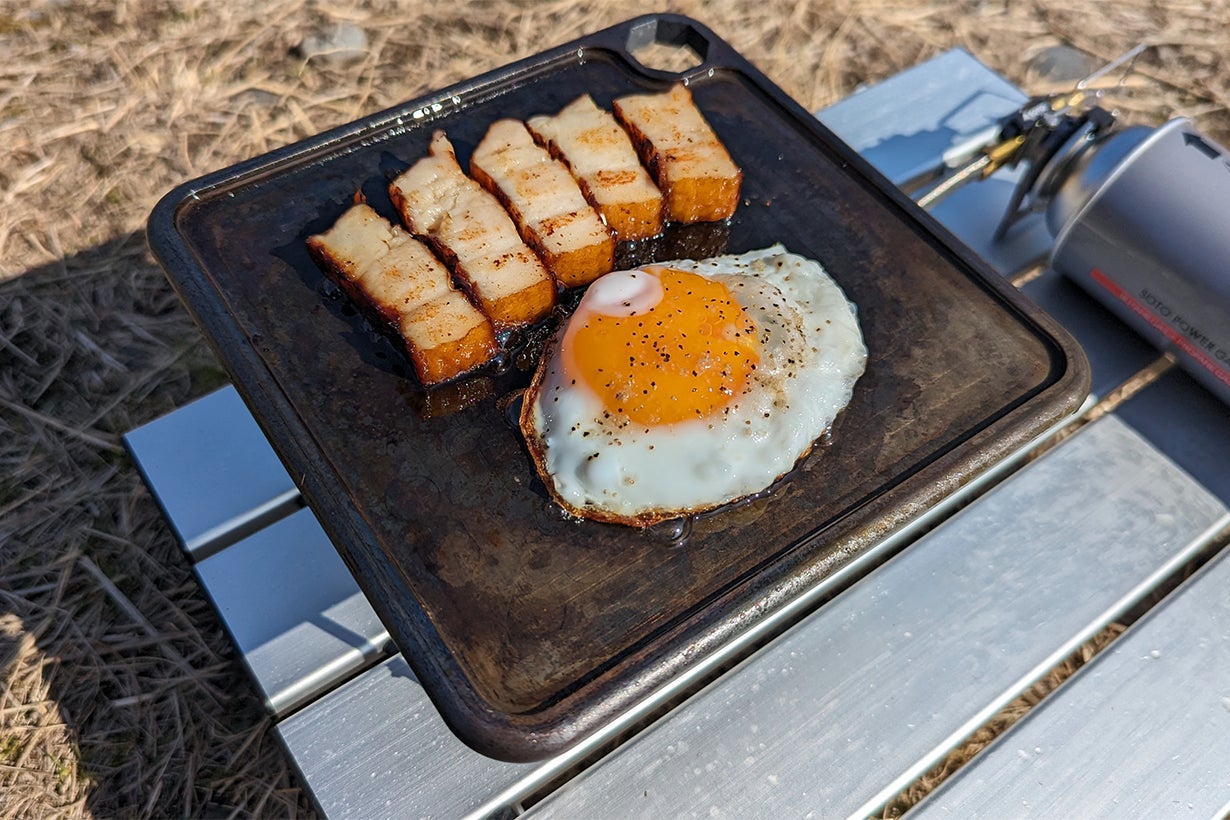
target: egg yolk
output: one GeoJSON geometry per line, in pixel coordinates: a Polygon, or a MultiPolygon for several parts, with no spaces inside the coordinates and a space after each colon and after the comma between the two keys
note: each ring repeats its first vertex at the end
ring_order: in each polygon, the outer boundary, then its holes
{"type": "Polygon", "coordinates": [[[660,267],[650,267],[643,270],[659,280],[662,294],[656,303],[612,315],[580,307],[566,331],[563,351],[566,369],[579,378],[598,396],[606,411],[636,423],[653,426],[706,418],[718,413],[743,392],[760,359],[756,325],[744,312],[725,285],[695,273],[660,267]]]}

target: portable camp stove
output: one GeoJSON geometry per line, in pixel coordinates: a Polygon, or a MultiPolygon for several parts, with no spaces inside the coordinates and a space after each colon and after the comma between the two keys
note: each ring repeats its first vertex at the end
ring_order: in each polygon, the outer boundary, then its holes
{"type": "Polygon", "coordinates": [[[902,185],[927,209],[958,189],[1006,167],[1021,167],[1018,181],[993,238],[1001,241],[1026,214],[1041,213],[1054,240],[1050,265],[1072,279],[1155,346],[1170,353],[1192,375],[1224,401],[1230,402],[1230,237],[1224,218],[1230,210],[1230,162],[1226,150],[1181,117],[1156,128],[1143,126],[1118,127],[1117,115],[1097,105],[1105,91],[1094,86],[1120,69],[1128,69],[1145,47],[1139,46],[1076,83],[1071,91],[1033,98],[989,128],[947,153],[938,165],[919,174],[902,185]]]}

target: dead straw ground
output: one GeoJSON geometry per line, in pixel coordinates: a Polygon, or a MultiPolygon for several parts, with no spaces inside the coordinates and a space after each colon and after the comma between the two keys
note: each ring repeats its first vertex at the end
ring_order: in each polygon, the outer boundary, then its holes
{"type": "MultiPolygon", "coordinates": [[[[1148,122],[1187,114],[1223,143],[1230,134],[1230,12],[1223,3],[1123,0],[1092,8],[1082,0],[948,2],[744,0],[647,4],[636,0],[523,3],[498,0],[392,4],[259,0],[224,5],[194,0],[116,3],[1,0],[0,5],[0,609],[0,816],[304,815],[312,812],[215,617],[121,444],[122,433],[224,383],[225,376],[145,248],[143,228],[152,205],[173,185],[640,13],[668,8],[705,21],[810,110],[949,48],[962,46],[1023,87],[1046,91],[1030,62],[1051,47],[1066,43],[1103,60],[1142,42],[1152,45],[1117,105],[1131,118],[1148,122]],[[354,60],[306,59],[293,48],[307,36],[352,22],[367,34],[367,49],[354,60]]],[[[889,809],[898,812],[928,787],[923,782],[889,809]]],[[[1003,716],[1002,725],[1028,705],[1028,697],[1003,716]]],[[[941,768],[958,764],[972,744],[941,768]]]]}

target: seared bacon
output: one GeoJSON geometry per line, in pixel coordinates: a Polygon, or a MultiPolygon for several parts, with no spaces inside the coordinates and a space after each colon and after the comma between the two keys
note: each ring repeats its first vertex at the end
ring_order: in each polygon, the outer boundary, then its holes
{"type": "Polygon", "coordinates": [[[554,116],[535,116],[526,121],[526,125],[537,142],[567,165],[588,200],[599,212],[618,240],[646,239],[661,234],[663,227],[663,195],[642,165],[627,133],[610,113],[598,107],[589,95],[582,95],[554,116]]]}
{"type": "Polygon", "coordinates": [[[666,197],[668,220],[685,223],[718,221],[732,216],[738,204],[742,174],[713,130],[693,101],[690,91],[684,85],[675,85],[665,93],[630,95],[616,99],[613,104],[615,117],[622,123],[646,166],[666,197]]]}
{"type": "Polygon", "coordinates": [[[523,237],[537,252],[558,282],[566,288],[581,286],[612,270],[614,262],[614,239],[565,166],[535,142],[522,121],[505,119],[492,124],[471,158],[470,171],[475,179],[498,197],[516,223],[523,237]]]}
{"type": "Polygon", "coordinates": [[[326,275],[341,287],[372,322],[393,336],[400,339],[420,381],[426,386],[452,379],[490,360],[498,350],[492,323],[452,286],[449,272],[425,245],[375,212],[368,204],[360,203],[349,208],[328,231],[307,238],[308,251],[326,275]]]}
{"type": "Polygon", "coordinates": [[[459,282],[499,330],[529,323],[545,316],[555,304],[557,287],[538,257],[527,246],[498,200],[465,174],[458,163],[452,145],[443,132],[435,132],[427,154],[390,183],[389,193],[407,229],[424,238],[451,267],[459,282]]]}

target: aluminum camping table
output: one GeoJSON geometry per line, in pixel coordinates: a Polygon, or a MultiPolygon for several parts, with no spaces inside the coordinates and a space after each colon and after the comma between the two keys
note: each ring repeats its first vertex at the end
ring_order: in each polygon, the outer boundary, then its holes
{"type": "MultiPolygon", "coordinates": [[[[1230,562],[1223,547],[1230,514],[1230,411],[1057,272],[1022,273],[1046,258],[1050,238],[1039,221],[1027,222],[1004,243],[989,240],[1014,181],[1010,170],[963,189],[936,207],[932,214],[1074,334],[1091,362],[1094,392],[1080,415],[999,464],[910,526],[887,536],[900,552],[878,567],[850,565],[845,590],[829,600],[807,602],[777,615],[780,634],[760,646],[734,646],[684,674],[579,745],[543,762],[505,763],[477,754],[451,735],[234,390],[227,387],[132,432],[126,440],[273,715],[279,737],[326,816],[652,816],[867,815],[877,811],[1059,662],[1113,621],[1150,604],[1124,635],[913,810],[922,816],[1224,815],[1230,807],[1230,562]],[[1118,404],[1103,402],[1135,378],[1146,385],[1118,404]]],[[[1023,93],[958,49],[874,85],[817,114],[821,120],[894,182],[907,179],[946,150],[1020,104],[1023,93]]]]}

